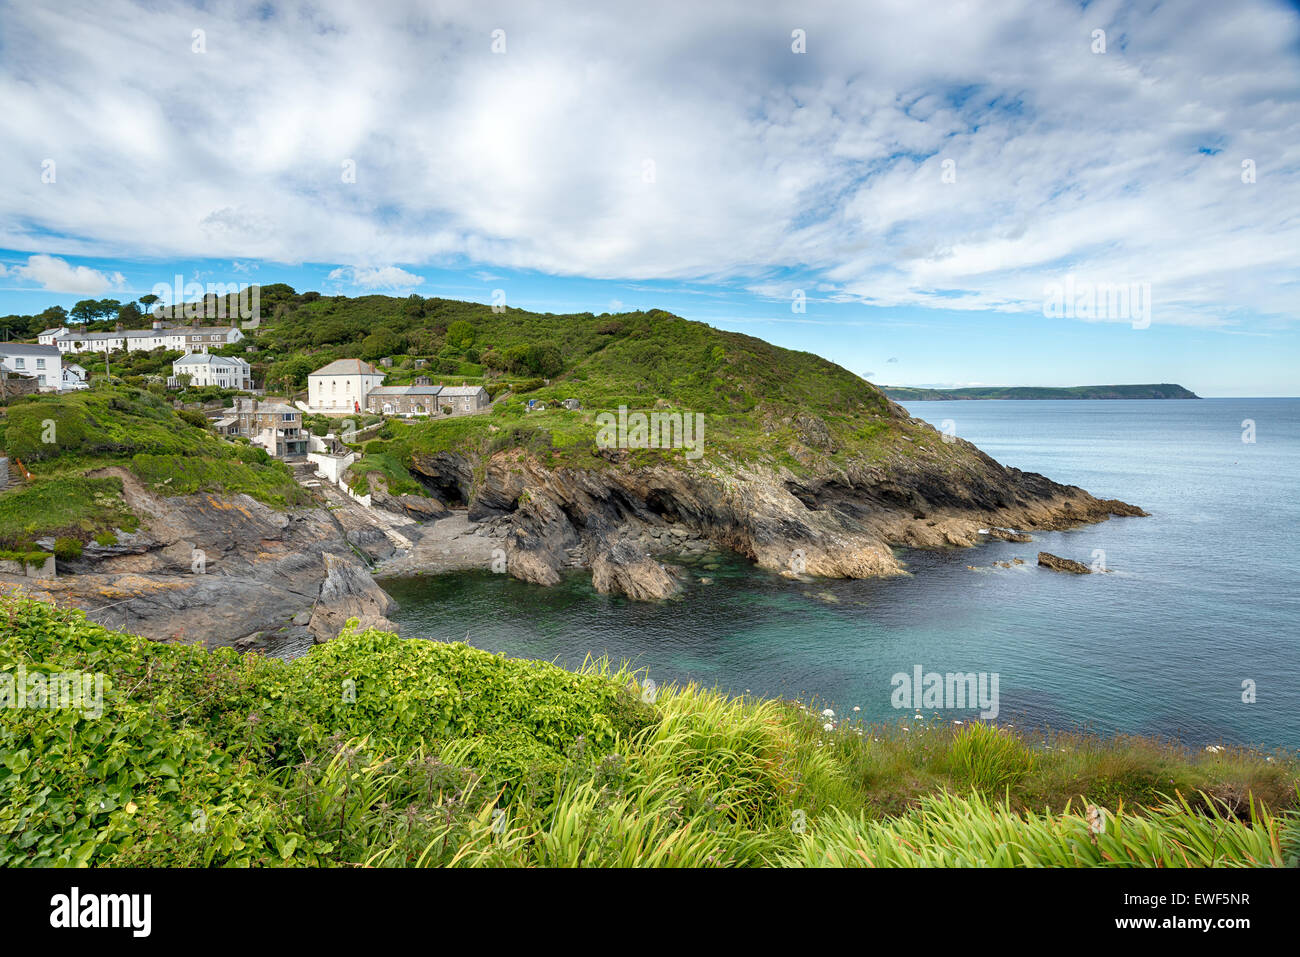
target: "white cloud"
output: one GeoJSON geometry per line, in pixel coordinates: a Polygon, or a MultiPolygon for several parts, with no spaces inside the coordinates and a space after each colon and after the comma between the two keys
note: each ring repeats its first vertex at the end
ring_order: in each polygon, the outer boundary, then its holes
{"type": "MultiPolygon", "coordinates": [[[[160,0],[138,7],[120,0],[70,0],[55,9],[34,4],[5,7],[0,126],[0,248],[110,256],[454,264],[633,280],[731,280],[761,291],[788,274],[829,299],[967,310],[1041,310],[1045,285],[1071,273],[1090,282],[1151,282],[1154,323],[1220,324],[1241,313],[1294,317],[1295,252],[1300,241],[1300,110],[1296,110],[1300,17],[1272,0],[1218,2],[954,5],[931,17],[910,2],[753,4],[749,1],[522,5],[481,0],[354,5],[341,0],[275,9],[253,20],[245,2],[214,0],[201,11],[160,0]],[[197,15],[207,33],[207,53],[189,52],[197,15]],[[490,53],[490,30],[506,29],[508,54],[490,53]],[[58,183],[40,183],[40,161],[58,161],[58,183]],[[807,31],[807,54],[790,52],[793,27],[807,31]],[[1108,53],[1089,52],[1095,28],[1107,30],[1108,53]],[[1245,159],[1257,164],[1257,183],[1240,181],[1245,159]],[[943,183],[944,160],[953,160],[956,182],[943,183]],[[161,70],[140,72],[142,56],[161,70]]],[[[362,288],[410,287],[416,276],[390,280],[371,268],[343,274],[362,288]]]]}
{"type": "Polygon", "coordinates": [[[379,267],[360,267],[350,266],[334,269],[328,275],[328,279],[367,289],[410,289],[424,284],[424,277],[413,274],[395,266],[379,267]]]}
{"type": "Polygon", "coordinates": [[[121,272],[105,273],[86,266],[73,266],[63,259],[43,254],[37,254],[29,257],[26,265],[13,267],[11,271],[14,276],[38,283],[47,291],[91,295],[125,287],[125,280],[121,272]]]}

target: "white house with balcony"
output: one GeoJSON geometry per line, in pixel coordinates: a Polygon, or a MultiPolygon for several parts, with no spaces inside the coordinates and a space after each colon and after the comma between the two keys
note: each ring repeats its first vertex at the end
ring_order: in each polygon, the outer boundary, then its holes
{"type": "Polygon", "coordinates": [[[383,384],[384,374],[368,363],[358,359],[339,359],[309,374],[308,379],[308,408],[314,412],[354,413],[365,410],[368,394],[383,384]]]}
{"type": "Polygon", "coordinates": [[[63,380],[62,357],[58,348],[52,345],[13,343],[0,343],[0,365],[7,371],[36,379],[40,391],[61,391],[63,380]]]}
{"type": "Polygon", "coordinates": [[[227,389],[248,390],[252,388],[251,366],[245,361],[236,357],[222,357],[207,353],[192,353],[183,356],[173,362],[173,375],[168,380],[168,387],[180,386],[180,376],[189,375],[191,387],[214,386],[227,389]]]}

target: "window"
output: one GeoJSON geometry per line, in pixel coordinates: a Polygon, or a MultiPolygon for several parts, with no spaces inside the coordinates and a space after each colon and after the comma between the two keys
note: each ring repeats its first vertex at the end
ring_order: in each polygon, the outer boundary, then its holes
{"type": "Polygon", "coordinates": [[[36,367],[39,371],[46,368],[46,360],[42,358],[38,358],[36,361],[36,367]]]}
{"type": "Polygon", "coordinates": [[[25,369],[25,362],[24,358],[20,357],[15,357],[14,361],[16,369],[25,369]]]}

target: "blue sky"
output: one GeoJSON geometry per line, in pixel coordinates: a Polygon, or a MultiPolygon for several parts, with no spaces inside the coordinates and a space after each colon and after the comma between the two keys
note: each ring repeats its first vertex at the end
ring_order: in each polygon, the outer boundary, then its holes
{"type": "Polygon", "coordinates": [[[709,4],[566,4],[422,3],[66,2],[54,10],[0,2],[0,315],[93,298],[135,298],[178,274],[202,282],[279,282],[327,293],[421,294],[487,302],[498,288],[512,306],[555,312],[657,308],[823,355],[879,383],[938,386],[1176,381],[1204,395],[1299,395],[1300,19],[1293,4],[1008,2],[988,9],[958,4],[919,18],[913,4],[709,4]],[[1079,290],[1104,285],[1149,292],[1149,323],[1126,315],[1044,315],[1044,304],[1067,279],[1079,290]]]}

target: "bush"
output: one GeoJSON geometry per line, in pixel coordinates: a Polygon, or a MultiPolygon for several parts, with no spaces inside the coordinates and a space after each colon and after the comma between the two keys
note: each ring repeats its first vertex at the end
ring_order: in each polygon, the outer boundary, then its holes
{"type": "Polygon", "coordinates": [[[182,409],[177,412],[178,417],[190,425],[200,428],[207,429],[209,426],[209,419],[201,413],[195,410],[182,409]]]}
{"type": "Polygon", "coordinates": [[[56,538],[53,549],[53,553],[59,561],[70,561],[81,557],[83,553],[82,543],[78,539],[67,536],[56,538]]]}

